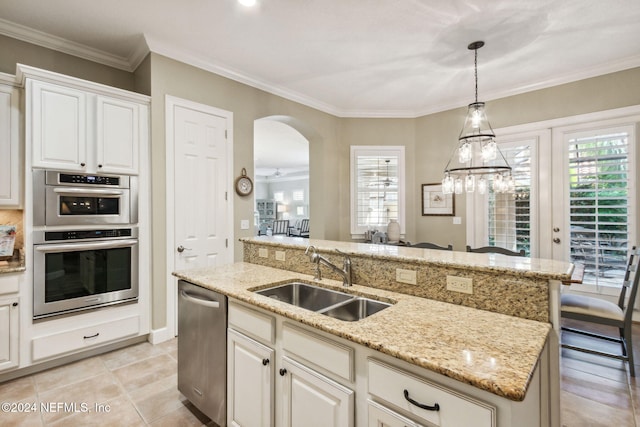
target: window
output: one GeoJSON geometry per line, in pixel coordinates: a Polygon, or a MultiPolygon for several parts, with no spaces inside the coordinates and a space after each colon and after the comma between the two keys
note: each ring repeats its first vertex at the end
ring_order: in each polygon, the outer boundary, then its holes
{"type": "Polygon", "coordinates": [[[405,217],[404,186],[404,146],[351,146],[351,233],[353,238],[361,238],[368,229],[386,230],[390,219],[397,219],[401,227],[401,234],[404,234],[405,217]]]}
{"type": "Polygon", "coordinates": [[[296,190],[293,190],[292,195],[292,200],[295,201],[304,201],[304,190],[300,189],[296,190]]]}
{"type": "Polygon", "coordinates": [[[570,258],[572,262],[579,262],[585,265],[585,273],[583,284],[601,286],[620,286],[624,276],[634,209],[630,169],[630,139],[633,129],[622,127],[584,132],[567,136],[568,174],[568,196],[570,231],[570,258]]]}

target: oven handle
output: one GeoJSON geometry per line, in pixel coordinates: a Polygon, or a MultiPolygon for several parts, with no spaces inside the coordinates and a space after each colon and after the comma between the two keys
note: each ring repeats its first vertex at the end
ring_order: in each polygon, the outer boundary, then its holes
{"type": "Polygon", "coordinates": [[[45,253],[55,253],[72,251],[85,250],[108,249],[128,247],[132,247],[138,244],[138,240],[128,239],[123,240],[119,240],[100,242],[93,242],[89,243],[85,242],[79,243],[51,244],[34,245],[35,250],[45,253]]]}
{"type": "Polygon", "coordinates": [[[77,188],[54,188],[53,191],[59,194],[71,194],[75,196],[92,196],[96,195],[115,196],[119,196],[124,194],[124,191],[114,190],[91,189],[77,188]]]}

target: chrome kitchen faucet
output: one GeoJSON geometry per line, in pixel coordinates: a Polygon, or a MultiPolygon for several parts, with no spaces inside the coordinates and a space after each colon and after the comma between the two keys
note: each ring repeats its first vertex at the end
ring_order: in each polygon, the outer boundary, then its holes
{"type": "Polygon", "coordinates": [[[342,276],[343,280],[343,286],[348,287],[352,285],[351,272],[351,261],[349,255],[342,252],[337,249],[335,250],[344,256],[343,265],[342,269],[333,264],[326,258],[318,254],[316,249],[313,245],[309,245],[306,249],[305,254],[308,255],[311,262],[316,264],[316,274],[314,278],[317,282],[321,280],[321,272],[320,265],[321,263],[329,267],[334,271],[342,276]]]}

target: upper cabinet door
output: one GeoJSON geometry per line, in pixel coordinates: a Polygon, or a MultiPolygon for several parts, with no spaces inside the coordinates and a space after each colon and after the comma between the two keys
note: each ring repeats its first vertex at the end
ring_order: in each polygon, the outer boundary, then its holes
{"type": "Polygon", "coordinates": [[[87,158],[87,96],[86,92],[63,86],[32,80],[27,80],[27,133],[27,141],[31,141],[33,167],[37,167],[75,171],[85,171],[89,162],[87,158]]]}
{"type": "Polygon", "coordinates": [[[0,206],[5,207],[19,207],[21,204],[21,170],[22,170],[19,151],[19,95],[18,90],[10,86],[0,85],[0,206]]]}
{"type": "Polygon", "coordinates": [[[97,116],[96,125],[96,149],[97,171],[128,174],[137,174],[141,131],[140,120],[140,104],[103,96],[97,96],[96,112],[97,116]]]}

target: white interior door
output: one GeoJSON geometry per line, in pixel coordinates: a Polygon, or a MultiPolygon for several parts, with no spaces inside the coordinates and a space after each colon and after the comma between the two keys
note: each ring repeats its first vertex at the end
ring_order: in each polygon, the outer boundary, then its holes
{"type": "Polygon", "coordinates": [[[166,96],[167,144],[167,276],[169,281],[167,295],[167,319],[173,319],[173,325],[168,325],[169,332],[177,332],[176,281],[171,275],[171,271],[222,265],[233,261],[233,217],[232,202],[227,198],[233,181],[231,174],[232,150],[231,137],[232,113],[189,101],[166,96]]]}
{"type": "Polygon", "coordinates": [[[175,241],[176,246],[175,265],[177,269],[214,266],[227,263],[229,258],[226,196],[228,187],[226,161],[226,119],[222,117],[178,106],[174,109],[175,129],[175,147],[174,205],[175,241]]]}

